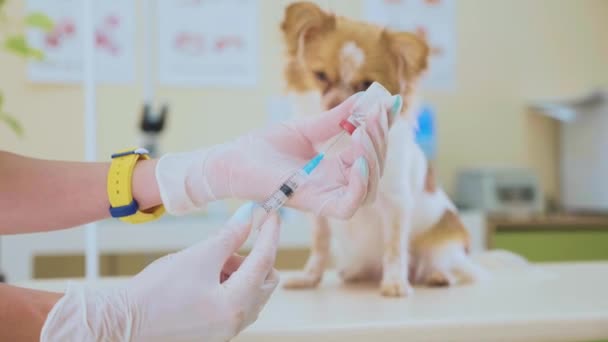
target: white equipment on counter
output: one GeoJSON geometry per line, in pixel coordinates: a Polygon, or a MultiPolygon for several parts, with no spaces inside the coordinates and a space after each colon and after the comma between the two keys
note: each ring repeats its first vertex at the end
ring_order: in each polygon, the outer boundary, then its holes
{"type": "Polygon", "coordinates": [[[524,215],[538,214],[544,212],[544,201],[537,176],[530,170],[522,168],[498,167],[481,167],[461,171],[458,175],[455,201],[463,209],[478,210],[491,214],[524,215]]]}

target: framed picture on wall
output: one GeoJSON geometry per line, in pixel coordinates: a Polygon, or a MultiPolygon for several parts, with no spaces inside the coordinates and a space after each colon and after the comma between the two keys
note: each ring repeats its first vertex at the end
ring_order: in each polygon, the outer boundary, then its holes
{"type": "Polygon", "coordinates": [[[161,84],[176,86],[206,86],[247,87],[257,85],[258,57],[258,2],[253,0],[166,0],[157,2],[159,58],[159,80],[161,84]]]}
{"type": "MultiPolygon", "coordinates": [[[[33,82],[54,83],[74,83],[82,81],[84,64],[83,9],[82,1],[74,0],[27,0],[27,12],[42,12],[52,19],[54,28],[49,33],[34,28],[28,29],[27,36],[28,41],[31,46],[44,52],[44,58],[40,61],[30,61],[28,67],[28,76],[33,82]]],[[[134,46],[135,24],[134,2],[119,0],[94,1],[94,35],[95,56],[96,78],[98,82],[104,83],[123,84],[133,82],[135,66],[134,46]]]]}

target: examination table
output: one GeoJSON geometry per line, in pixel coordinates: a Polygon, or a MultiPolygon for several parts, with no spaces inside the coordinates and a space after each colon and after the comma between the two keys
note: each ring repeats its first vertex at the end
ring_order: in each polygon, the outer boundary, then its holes
{"type": "MultiPolygon", "coordinates": [[[[286,290],[279,288],[255,323],[233,341],[239,342],[310,341],[443,341],[529,341],[533,342],[556,341],[594,341],[608,339],[608,262],[592,263],[533,264],[529,266],[493,271],[491,278],[477,285],[446,288],[416,288],[413,297],[400,299],[381,297],[373,284],[342,285],[334,273],[327,273],[317,290],[286,290]]],[[[17,284],[26,287],[59,291],[65,287],[66,280],[42,280],[17,284]]],[[[120,278],[100,279],[98,286],[111,286],[124,280],[120,278]]],[[[289,273],[282,273],[283,280],[289,273]]]]}

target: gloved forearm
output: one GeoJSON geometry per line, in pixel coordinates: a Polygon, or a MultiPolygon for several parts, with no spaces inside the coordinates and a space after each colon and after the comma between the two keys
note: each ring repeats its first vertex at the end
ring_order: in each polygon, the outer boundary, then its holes
{"type": "Polygon", "coordinates": [[[204,208],[206,204],[212,201],[226,198],[230,195],[225,184],[228,184],[230,175],[221,169],[229,154],[231,143],[227,143],[189,152],[174,153],[168,154],[159,159],[156,174],[162,201],[167,211],[174,215],[181,215],[190,213],[204,208]]]}
{"type": "Polygon", "coordinates": [[[272,214],[261,229],[250,254],[245,258],[234,254],[246,240],[252,228],[252,205],[248,204],[240,208],[226,225],[220,229],[218,234],[187,249],[164,257],[154,262],[132,279],[113,289],[95,289],[85,285],[71,285],[62,299],[58,301],[49,314],[41,334],[41,341],[117,341],[149,342],[162,341],[197,341],[220,342],[228,341],[254,321],[278,284],[278,274],[273,268],[279,237],[279,218],[272,214]]]}
{"type": "MultiPolygon", "coordinates": [[[[183,215],[203,208],[208,202],[230,197],[246,200],[261,201],[271,194],[290,175],[318,154],[318,147],[341,132],[340,123],[355,111],[356,97],[354,96],[327,113],[318,113],[314,118],[292,121],[255,131],[228,143],[192,152],[169,154],[160,159],[156,173],[163,202],[169,214],[183,215]]],[[[342,151],[326,156],[307,182],[286,205],[298,209],[336,218],[347,218],[353,215],[366,198],[373,199],[384,167],[389,129],[393,118],[401,109],[402,102],[400,96],[392,96],[386,91],[375,99],[375,104],[365,109],[364,121],[354,132],[351,139],[342,151]]]]}
{"type": "Polygon", "coordinates": [[[124,289],[120,288],[105,291],[92,289],[79,284],[70,284],[66,292],[49,314],[45,326],[51,328],[43,329],[40,340],[44,342],[59,341],[114,341],[119,342],[132,340],[132,329],[133,323],[124,289]]]}

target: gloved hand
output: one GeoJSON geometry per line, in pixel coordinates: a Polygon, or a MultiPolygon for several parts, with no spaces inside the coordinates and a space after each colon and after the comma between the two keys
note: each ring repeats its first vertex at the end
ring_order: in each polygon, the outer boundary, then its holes
{"type": "Polygon", "coordinates": [[[98,290],[78,285],[71,285],[63,297],[50,312],[41,333],[41,341],[226,341],[232,338],[255,320],[278,283],[278,276],[273,267],[279,236],[279,219],[275,214],[270,217],[259,233],[251,253],[245,258],[234,254],[246,240],[251,230],[252,208],[251,203],[240,208],[225,227],[215,236],[178,253],[166,256],[154,262],[122,287],[110,290],[98,290]]]}
{"type": "MultiPolygon", "coordinates": [[[[168,212],[175,215],[183,215],[202,208],[210,201],[231,197],[256,201],[263,201],[284,182],[290,175],[318,153],[317,147],[340,133],[339,123],[351,115],[357,94],[330,111],[309,118],[277,125],[256,131],[229,143],[197,151],[165,155],[158,162],[156,174],[162,200],[168,212]]],[[[384,165],[389,127],[394,115],[400,112],[402,103],[400,96],[391,96],[387,93],[387,97],[378,99],[377,104],[366,116],[367,120],[353,133],[352,142],[347,149],[336,155],[327,156],[306,182],[285,205],[298,209],[313,212],[320,215],[347,219],[353,215],[367,196],[371,200],[375,197],[378,184],[384,165]]]]}

